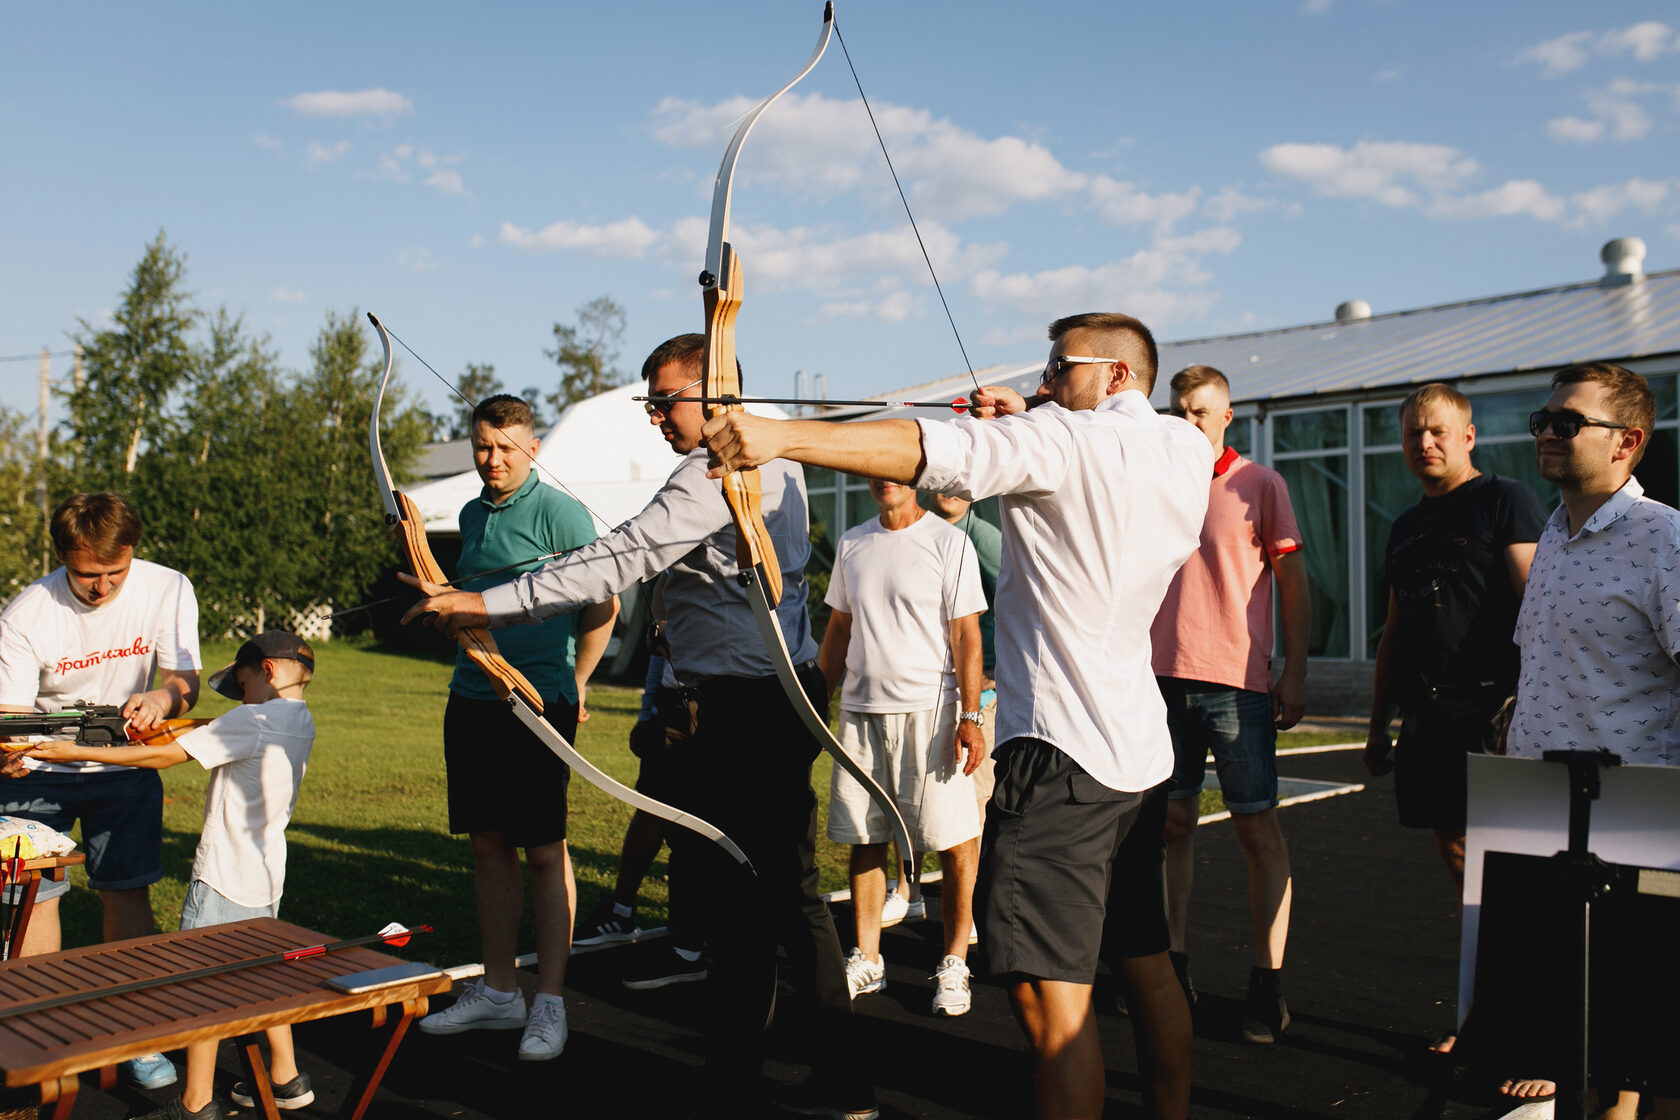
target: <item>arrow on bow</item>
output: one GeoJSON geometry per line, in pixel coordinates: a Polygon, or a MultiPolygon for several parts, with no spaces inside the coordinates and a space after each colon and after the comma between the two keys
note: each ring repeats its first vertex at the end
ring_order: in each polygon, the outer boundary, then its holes
{"type": "MultiPolygon", "coordinates": [[[[762,514],[760,481],[757,469],[733,471],[722,479],[723,494],[737,528],[737,563],[757,625],[781,685],[800,720],[840,767],[853,777],[886,815],[911,881],[920,881],[919,859],[895,801],[841,746],[799,683],[775,609],[783,594],[782,572],[762,514]]],[[[801,70],[780,89],[759,103],[742,119],[724,155],[715,183],[705,268],[699,277],[706,317],[703,397],[714,401],[703,406],[708,419],[722,411],[740,410],[742,405],[719,403],[719,398],[740,398],[741,388],[735,349],[735,320],[742,301],[742,266],[728,239],[732,179],[739,152],[759,116],[814,68],[825,52],[834,24],[832,1],[825,6],[822,31],[815,48],[801,70]]]]}
{"type": "MultiPolygon", "coordinates": [[[[588,761],[543,716],[543,701],[534,686],[501,655],[488,629],[462,629],[458,640],[517,718],[549,749],[582,778],[616,800],[693,831],[719,845],[750,872],[754,870],[746,854],[728,836],[707,821],[627,787],[588,761]]],[[[369,442],[372,464],[388,523],[400,531],[407,558],[415,576],[429,584],[443,584],[447,578],[429,548],[422,518],[412,500],[395,486],[382,450],[379,417],[394,363],[389,332],[371,312],[368,317],[382,340],[384,367],[370,422],[369,442]]]]}

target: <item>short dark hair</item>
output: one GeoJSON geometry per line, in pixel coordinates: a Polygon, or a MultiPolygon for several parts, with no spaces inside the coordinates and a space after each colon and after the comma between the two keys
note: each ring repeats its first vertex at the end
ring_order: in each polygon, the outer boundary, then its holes
{"type": "Polygon", "coordinates": [[[1593,362],[1574,365],[1559,371],[1550,382],[1554,391],[1567,385],[1583,383],[1596,383],[1605,387],[1610,420],[1642,431],[1644,438],[1634,454],[1629,468],[1636,467],[1650,443],[1656,419],[1656,404],[1647,380],[1641,375],[1609,362],[1593,362]]]}
{"type": "Polygon", "coordinates": [[[92,493],[78,493],[65,501],[54,511],[49,524],[49,532],[55,552],[61,561],[71,552],[86,548],[102,561],[114,559],[123,549],[136,547],[142,535],[142,522],[136,510],[120,495],[107,491],[92,493]]]}
{"type": "MultiPolygon", "coordinates": [[[[706,345],[706,335],[698,333],[686,333],[669,339],[655,348],[642,365],[642,376],[645,382],[651,383],[651,378],[664,366],[676,363],[692,364],[697,377],[703,368],[706,345]]],[[[738,381],[744,386],[744,377],[738,354],[736,360],[738,381]]]]}
{"type": "Polygon", "coordinates": [[[517,426],[534,427],[534,414],[530,405],[522,398],[509,394],[497,394],[481,400],[474,408],[471,415],[471,423],[475,426],[481,422],[487,423],[498,430],[517,426]]]}
{"type": "Polygon", "coordinates": [[[1230,388],[1229,381],[1223,373],[1214,367],[1194,363],[1175,374],[1170,382],[1170,388],[1174,394],[1185,395],[1209,385],[1216,385],[1224,389],[1229,396],[1230,388]]]}
{"type": "Polygon", "coordinates": [[[1117,345],[1130,352],[1120,356],[1128,365],[1140,383],[1146,396],[1153,390],[1158,368],[1158,348],[1151,332],[1140,320],[1126,314],[1094,312],[1065,317],[1050,324],[1049,337],[1052,342],[1059,341],[1065,334],[1077,329],[1091,330],[1107,334],[1115,338],[1117,345]]]}

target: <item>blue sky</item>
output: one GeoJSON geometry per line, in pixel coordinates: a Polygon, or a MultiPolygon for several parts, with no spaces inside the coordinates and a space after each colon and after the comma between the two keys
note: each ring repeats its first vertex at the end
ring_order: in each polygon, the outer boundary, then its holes
{"type": "MultiPolygon", "coordinates": [[[[1173,340],[1325,320],[1342,299],[1364,298],[1379,312],[1596,278],[1598,246],[1615,235],[1644,238],[1650,271],[1680,265],[1680,10],[1672,3],[1409,3],[1344,0],[1184,4],[852,1],[836,13],[975,366],[1037,359],[1049,319],[1085,310],[1128,310],[1173,340]]],[[[184,254],[200,306],[233,310],[299,369],[328,311],[373,310],[445,375],[487,361],[510,387],[552,386],[551,325],[606,294],[629,314],[620,365],[629,371],[664,337],[703,326],[698,285],[713,178],[735,117],[796,72],[821,30],[818,2],[425,5],[371,1],[353,4],[5,4],[0,59],[0,357],[66,347],[79,317],[100,325],[146,244],[161,228],[184,254]]],[[[751,391],[786,395],[796,370],[825,374],[830,397],[879,393],[960,372],[963,366],[836,42],[814,72],[759,121],[736,174],[733,239],[746,270],[738,343],[751,391]]],[[[36,364],[0,362],[0,404],[33,413],[36,364]]],[[[447,392],[411,360],[402,367],[413,391],[442,410],[447,392]]]]}

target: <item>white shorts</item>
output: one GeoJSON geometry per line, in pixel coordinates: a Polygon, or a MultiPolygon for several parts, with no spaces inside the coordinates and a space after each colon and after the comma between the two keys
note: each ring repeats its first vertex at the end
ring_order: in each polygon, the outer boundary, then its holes
{"type": "MultiPolygon", "coordinates": [[[[895,799],[914,845],[921,851],[944,851],[980,836],[981,825],[973,781],[955,758],[955,704],[936,709],[905,713],[865,713],[840,710],[838,740],[847,753],[895,799]]],[[[886,816],[857,781],[836,765],[831,782],[827,838],[844,844],[880,844],[893,839],[886,816]]]]}

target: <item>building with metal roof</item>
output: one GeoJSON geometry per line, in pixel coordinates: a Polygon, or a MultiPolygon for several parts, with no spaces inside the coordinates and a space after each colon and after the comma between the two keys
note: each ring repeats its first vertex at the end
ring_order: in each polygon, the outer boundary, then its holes
{"type": "MultiPolygon", "coordinates": [[[[1598,280],[1376,315],[1359,300],[1345,302],[1328,322],[1242,334],[1162,343],[1152,404],[1165,410],[1171,373],[1192,364],[1213,365],[1229,377],[1236,416],[1226,442],[1285,475],[1305,541],[1313,604],[1311,706],[1314,711],[1357,711],[1369,702],[1371,664],[1387,611],[1382,569],[1388,531],[1395,517],[1423,496],[1401,455],[1397,406],[1416,385],[1436,380],[1450,382],[1472,399],[1478,442],[1472,458],[1481,470],[1524,480],[1551,506],[1557,502],[1557,489],[1538,477],[1526,417],[1549,396],[1549,377],[1559,369],[1582,361],[1611,360],[1647,377],[1658,402],[1658,423],[1637,475],[1651,496],[1672,505],[1680,498],[1680,457],[1676,454],[1680,365],[1680,270],[1644,273],[1645,245],[1633,237],[1603,246],[1604,274],[1598,280]]],[[[825,521],[831,538],[875,512],[863,481],[808,469],[813,522],[825,521]]],[[[882,395],[893,400],[948,401],[973,389],[965,374],[882,395]]],[[[1006,385],[1030,396],[1042,369],[1036,364],[980,370],[980,383],[1006,385]]],[[[820,410],[834,420],[927,414],[926,409],[820,410]]]]}

